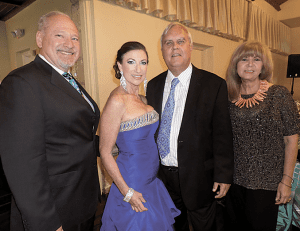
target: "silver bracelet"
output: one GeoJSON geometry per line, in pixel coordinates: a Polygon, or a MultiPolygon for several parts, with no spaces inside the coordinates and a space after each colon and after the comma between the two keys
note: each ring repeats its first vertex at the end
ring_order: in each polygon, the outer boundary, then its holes
{"type": "Polygon", "coordinates": [[[134,190],[135,189],[129,188],[128,192],[127,193],[123,199],[123,201],[128,202],[129,202],[132,196],[133,196],[134,190]]]}

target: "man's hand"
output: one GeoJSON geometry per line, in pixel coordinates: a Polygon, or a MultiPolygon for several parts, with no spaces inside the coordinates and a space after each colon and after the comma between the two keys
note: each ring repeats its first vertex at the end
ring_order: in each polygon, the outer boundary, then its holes
{"type": "Polygon", "coordinates": [[[231,184],[220,183],[214,182],[213,189],[213,190],[211,191],[216,192],[217,196],[216,194],[215,198],[220,198],[224,197],[227,193],[231,185],[231,184]],[[219,186],[219,191],[217,191],[217,190],[219,186]]]}

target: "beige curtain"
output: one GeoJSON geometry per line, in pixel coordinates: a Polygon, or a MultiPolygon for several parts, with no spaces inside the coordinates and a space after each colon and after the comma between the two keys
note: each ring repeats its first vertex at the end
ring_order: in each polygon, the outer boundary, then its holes
{"type": "Polygon", "coordinates": [[[244,13],[248,11],[248,2],[245,0],[102,0],[135,10],[161,18],[170,21],[177,21],[186,25],[186,26],[231,39],[245,39],[245,27],[247,18],[244,13]]]}
{"type": "Polygon", "coordinates": [[[189,27],[230,39],[237,40],[257,40],[266,44],[275,52],[287,54],[290,52],[290,28],[289,28],[280,22],[274,19],[257,6],[246,0],[101,0],[116,4],[157,17],[170,21],[177,21],[184,24],[189,27]]]}
{"type": "Polygon", "coordinates": [[[268,45],[270,49],[274,52],[282,53],[286,54],[290,53],[290,28],[278,21],[273,18],[257,6],[251,3],[249,10],[250,14],[247,40],[257,40],[268,45]]]}

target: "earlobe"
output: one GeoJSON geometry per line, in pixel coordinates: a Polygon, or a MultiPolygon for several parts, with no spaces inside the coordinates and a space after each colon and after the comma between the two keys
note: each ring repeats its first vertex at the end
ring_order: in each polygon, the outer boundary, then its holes
{"type": "Polygon", "coordinates": [[[36,42],[38,47],[41,48],[42,48],[42,39],[43,35],[41,31],[38,31],[36,35],[36,42]]]}
{"type": "Polygon", "coordinates": [[[118,67],[120,71],[124,71],[122,69],[122,65],[118,62],[117,63],[118,67]]]}

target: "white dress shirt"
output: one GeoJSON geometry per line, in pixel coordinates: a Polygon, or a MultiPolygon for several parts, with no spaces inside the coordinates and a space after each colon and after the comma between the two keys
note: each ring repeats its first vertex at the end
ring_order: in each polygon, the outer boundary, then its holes
{"type": "MultiPolygon", "coordinates": [[[[161,163],[166,166],[173,166],[178,167],[177,154],[177,142],[180,129],[186,100],[188,92],[191,77],[192,73],[192,67],[191,63],[185,71],[184,71],[177,77],[180,81],[177,85],[175,89],[175,106],[173,115],[172,119],[170,135],[170,152],[165,158],[161,159],[161,163]]],[[[162,105],[162,114],[164,109],[166,102],[170,93],[172,79],[176,78],[169,69],[168,71],[164,88],[163,98],[162,105]]]]}

